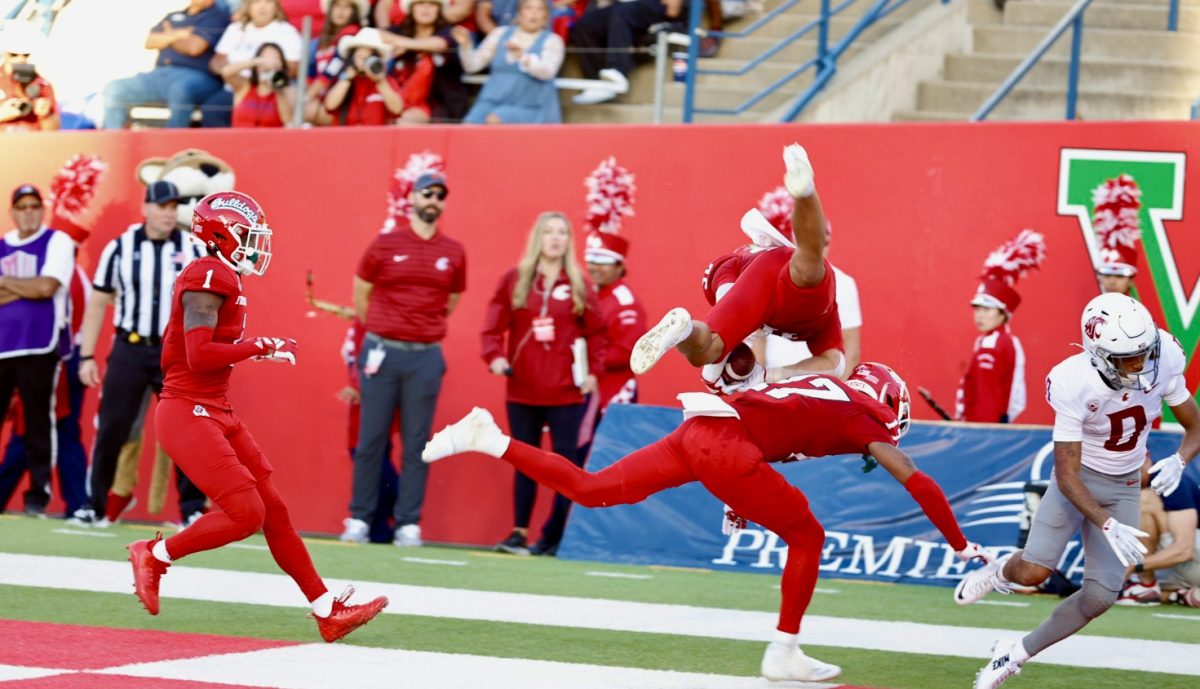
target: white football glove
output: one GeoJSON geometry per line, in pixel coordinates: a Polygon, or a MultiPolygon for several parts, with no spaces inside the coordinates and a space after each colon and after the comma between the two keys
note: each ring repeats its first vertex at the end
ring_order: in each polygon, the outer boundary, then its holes
{"type": "Polygon", "coordinates": [[[1143,555],[1147,553],[1147,548],[1137,538],[1142,537],[1148,537],[1147,533],[1119,522],[1114,518],[1109,517],[1102,527],[1104,536],[1122,564],[1127,567],[1142,561],[1143,555]]]}
{"type": "Polygon", "coordinates": [[[254,357],[255,360],[280,362],[296,365],[296,353],[298,344],[294,339],[286,338],[258,337],[256,341],[257,345],[267,353],[254,357]]]}
{"type": "Polygon", "coordinates": [[[811,196],[815,192],[814,181],[814,172],[805,149],[796,143],[784,147],[783,156],[786,168],[784,179],[784,184],[790,195],[797,199],[811,196]]]}
{"type": "Polygon", "coordinates": [[[969,562],[973,559],[978,558],[985,564],[990,564],[993,558],[982,549],[980,545],[974,542],[969,542],[963,550],[955,551],[956,558],[964,562],[969,562]]]}
{"type": "Polygon", "coordinates": [[[1178,452],[1154,463],[1148,472],[1155,477],[1151,480],[1150,487],[1161,496],[1167,496],[1173,493],[1179,486],[1186,464],[1178,452]]]}
{"type": "Polygon", "coordinates": [[[723,513],[722,534],[727,536],[736,534],[747,527],[748,522],[746,518],[742,517],[732,510],[729,505],[723,505],[723,513]]]}

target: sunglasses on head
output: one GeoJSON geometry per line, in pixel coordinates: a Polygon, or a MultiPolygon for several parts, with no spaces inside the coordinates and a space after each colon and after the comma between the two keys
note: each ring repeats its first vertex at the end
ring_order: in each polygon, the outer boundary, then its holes
{"type": "Polygon", "coordinates": [[[444,200],[447,196],[447,192],[443,190],[439,191],[432,189],[425,189],[418,192],[423,198],[430,199],[435,198],[440,201],[444,200]]]}

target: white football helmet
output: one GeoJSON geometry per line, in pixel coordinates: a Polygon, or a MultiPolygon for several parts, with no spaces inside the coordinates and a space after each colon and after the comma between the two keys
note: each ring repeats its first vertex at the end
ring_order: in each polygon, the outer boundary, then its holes
{"type": "Polygon", "coordinates": [[[1107,293],[1094,298],[1086,305],[1081,319],[1082,345],[1090,357],[1090,362],[1111,385],[1130,389],[1149,391],[1157,379],[1161,343],[1159,331],[1146,307],[1129,296],[1118,293],[1107,293]]]}

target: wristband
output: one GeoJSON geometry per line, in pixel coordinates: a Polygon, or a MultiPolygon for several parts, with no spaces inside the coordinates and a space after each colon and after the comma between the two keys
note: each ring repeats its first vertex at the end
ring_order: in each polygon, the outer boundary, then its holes
{"type": "Polygon", "coordinates": [[[1135,573],[1142,573],[1144,570],[1144,563],[1139,562],[1134,566],[1133,571],[1135,573]]]}
{"type": "Polygon", "coordinates": [[[79,357],[81,362],[82,361],[94,360],[94,355],[82,355],[79,357]]]}

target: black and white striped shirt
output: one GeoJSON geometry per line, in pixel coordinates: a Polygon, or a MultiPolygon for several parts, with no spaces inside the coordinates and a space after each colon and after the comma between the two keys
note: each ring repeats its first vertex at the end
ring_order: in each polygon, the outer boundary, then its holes
{"type": "Polygon", "coordinates": [[[121,330],[135,332],[144,338],[161,337],[168,323],[175,280],[187,263],[200,256],[200,248],[177,228],[165,240],[150,240],[142,224],[135,224],[105,246],[96,269],[93,285],[96,290],[114,295],[114,326],[121,330]]]}

